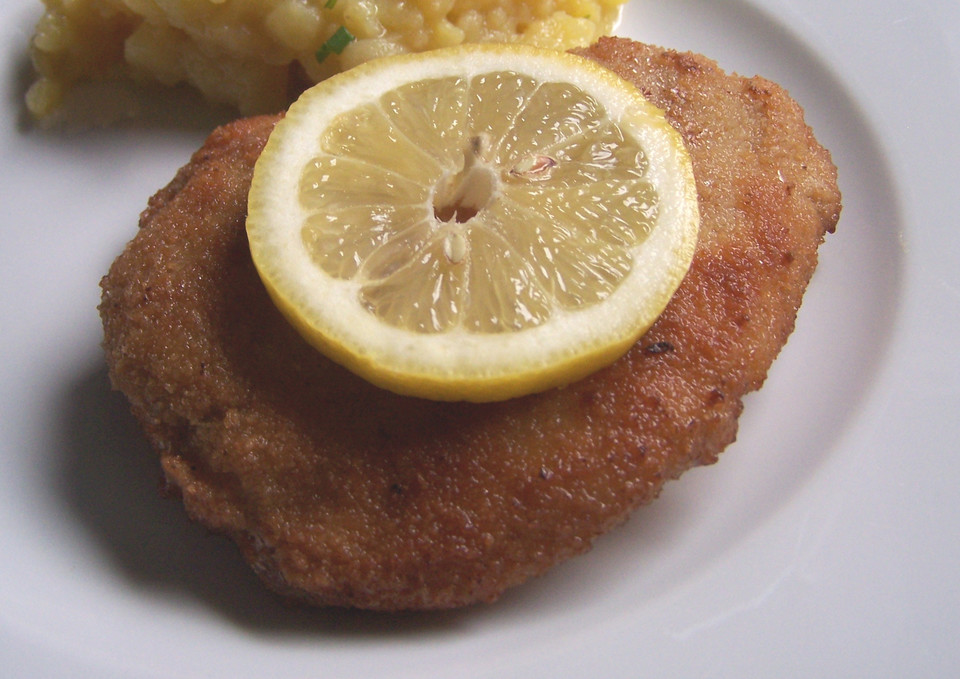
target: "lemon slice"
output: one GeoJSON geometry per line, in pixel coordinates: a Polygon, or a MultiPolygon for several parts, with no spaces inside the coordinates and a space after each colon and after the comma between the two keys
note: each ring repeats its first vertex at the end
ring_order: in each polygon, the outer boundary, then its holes
{"type": "Polygon", "coordinates": [[[690,266],[700,225],[691,162],[678,133],[633,86],[594,62],[569,54],[514,45],[472,45],[376,60],[329,79],[305,92],[274,130],[255,168],[246,227],[253,261],[275,304],[310,343],[334,360],[377,385],[403,394],[441,400],[498,401],[564,384],[586,376],[621,356],[658,317],[690,266]]]}

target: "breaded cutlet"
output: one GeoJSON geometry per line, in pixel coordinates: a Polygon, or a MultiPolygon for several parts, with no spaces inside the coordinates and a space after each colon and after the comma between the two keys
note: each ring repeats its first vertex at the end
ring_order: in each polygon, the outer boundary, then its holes
{"type": "Polygon", "coordinates": [[[246,118],[216,130],[171,183],[150,200],[137,234],[101,282],[104,343],[112,383],[125,394],[161,462],[168,488],[180,495],[191,518],[231,538],[264,582],[279,593],[313,603],[389,610],[445,608],[495,600],[502,592],[589,548],[593,540],[657,496],[666,481],[697,465],[710,464],[735,437],[744,394],[761,387],[769,367],[790,334],[825,233],[834,230],[841,209],[835,167],[806,124],[801,108],[778,86],[764,79],[727,75],[706,57],[610,38],[582,52],[630,80],[667,113],[692,153],[702,217],[699,245],[690,271],[657,323],[626,355],[608,368],[567,387],[496,404],[441,403],[397,396],[372,386],[329,361],[303,341],[272,305],[251,263],[245,235],[246,201],[253,165],[278,117],[246,118]]]}

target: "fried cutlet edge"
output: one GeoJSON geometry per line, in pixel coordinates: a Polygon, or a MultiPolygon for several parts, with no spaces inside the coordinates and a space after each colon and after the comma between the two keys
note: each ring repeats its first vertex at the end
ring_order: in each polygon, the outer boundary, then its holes
{"type": "MultiPolygon", "coordinates": [[[[410,553],[412,572],[387,580],[382,568],[367,564],[355,578],[344,568],[315,577],[299,568],[292,553],[305,546],[288,537],[267,534],[277,529],[244,516],[246,500],[229,497],[235,489],[217,488],[223,477],[211,474],[203,454],[212,455],[214,435],[200,441],[204,428],[221,428],[217,436],[225,437],[229,413],[220,413],[220,422],[196,408],[194,373],[150,374],[171,367],[150,365],[151,359],[129,342],[135,325],[153,321],[132,316],[146,304],[158,304],[162,294],[174,299],[178,291],[152,288],[116,263],[103,282],[104,296],[101,306],[111,379],[129,397],[135,413],[161,457],[169,488],[178,489],[191,516],[212,529],[230,535],[264,581],[280,593],[315,603],[387,609],[442,608],[495,599],[506,589],[589,547],[595,537],[624,520],[634,508],[655,498],[664,482],[694,465],[712,463],[723,448],[735,439],[742,395],[761,386],[770,364],[791,332],[803,292],[816,264],[816,248],[839,218],[840,203],[829,153],[817,144],[809,127],[805,138],[796,142],[807,150],[811,167],[785,176],[790,184],[752,186],[752,199],[745,204],[761,252],[736,253],[741,260],[724,261],[737,242],[723,239],[738,234],[708,233],[700,248],[692,277],[720,282],[719,291],[752,303],[764,292],[738,277],[757,260],[771,272],[787,268],[799,273],[782,282],[775,322],[761,332],[750,328],[755,319],[728,314],[724,300],[680,292],[657,325],[615,366],[568,389],[561,406],[597,410],[591,422],[598,425],[612,406],[601,388],[607,380],[622,379],[654,370],[667,374],[682,371],[687,347],[676,339],[699,331],[711,335],[710,318],[741,325],[756,335],[742,351],[750,355],[746,365],[716,370],[739,378],[725,384],[718,378],[683,396],[702,399],[691,407],[701,418],[682,422],[691,408],[672,402],[666,390],[657,408],[677,408],[663,422],[676,430],[676,450],[651,467],[652,475],[636,470],[650,461],[623,457],[597,474],[634,470],[633,480],[618,477],[617,508],[557,544],[538,547],[532,539],[526,560],[521,556],[509,563],[490,557],[489,572],[466,568],[456,578],[422,572],[410,553]],[[796,193],[821,208],[808,211],[802,249],[784,246],[794,234],[777,235],[775,207],[796,193]],[[696,328],[683,328],[684,316],[701,324],[696,328]],[[646,483],[626,492],[626,483],[646,483]],[[710,309],[692,309],[699,301],[710,309]]],[[[181,238],[186,249],[201,210],[243,217],[243,185],[275,117],[242,120],[217,130],[169,185],[152,198],[141,218],[141,232],[157,232],[159,221],[175,226],[159,240],[181,238]]],[[[683,114],[682,98],[696,92],[677,85],[677,80],[720,77],[729,90],[736,84],[753,105],[802,120],[802,112],[780,87],[760,78],[738,79],[721,73],[714,63],[703,57],[647,47],[622,39],[605,39],[585,54],[618,69],[661,105],[689,143],[695,161],[712,140],[683,114]],[[657,74],[653,79],[642,79],[641,72],[657,74]]],[[[563,515],[564,483],[582,483],[584,478],[542,464],[536,472],[544,504],[554,498],[563,515]]],[[[729,339],[700,342],[717,362],[734,366],[722,354],[729,339]]],[[[697,188],[706,193],[718,190],[701,171],[697,188]]],[[[373,399],[370,408],[397,401],[381,400],[359,387],[358,392],[373,399]]],[[[620,423],[611,429],[623,438],[629,433],[620,423]]],[[[171,250],[163,249],[153,261],[163,263],[171,250]]],[[[529,499],[531,518],[541,509],[529,499]]],[[[635,389],[633,383],[616,387],[625,391],[635,389]]],[[[565,456],[562,462],[573,464],[575,456],[565,456]]],[[[675,387],[666,377],[662,389],[675,387]]],[[[399,480],[388,488],[405,488],[399,480]]],[[[208,254],[193,253],[199,262],[208,254]]],[[[354,387],[344,376],[346,391],[354,387]]],[[[530,399],[516,405],[527,409],[530,399]]]]}

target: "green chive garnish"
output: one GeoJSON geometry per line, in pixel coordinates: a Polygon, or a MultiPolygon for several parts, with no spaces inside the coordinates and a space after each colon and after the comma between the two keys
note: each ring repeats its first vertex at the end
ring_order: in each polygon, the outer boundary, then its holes
{"type": "Polygon", "coordinates": [[[346,46],[356,38],[342,25],[337,30],[320,48],[316,53],[317,62],[322,62],[330,53],[338,54],[342,53],[346,46]]]}

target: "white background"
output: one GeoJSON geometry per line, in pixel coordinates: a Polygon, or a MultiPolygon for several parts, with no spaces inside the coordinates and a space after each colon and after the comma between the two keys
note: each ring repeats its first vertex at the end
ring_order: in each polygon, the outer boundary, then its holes
{"type": "Polygon", "coordinates": [[[729,70],[778,80],[803,104],[819,139],[835,154],[845,206],[837,233],[828,239],[794,334],[761,392],[748,398],[738,440],[713,467],[692,471],[587,554],[508,594],[496,605],[440,614],[388,615],[288,608],[262,588],[229,544],[189,523],[178,504],[157,497],[158,468],[119,396],[109,390],[101,352],[97,281],[135,231],[138,213],[225,114],[176,93],[138,123],[98,129],[43,131],[31,126],[21,102],[32,75],[25,50],[41,4],[32,0],[7,0],[0,11],[4,48],[0,236],[0,529],[0,677],[537,677],[960,677],[960,458],[960,296],[957,157],[960,151],[960,6],[950,0],[743,0],[632,0],[619,33],[649,42],[708,54],[729,70]]]}

